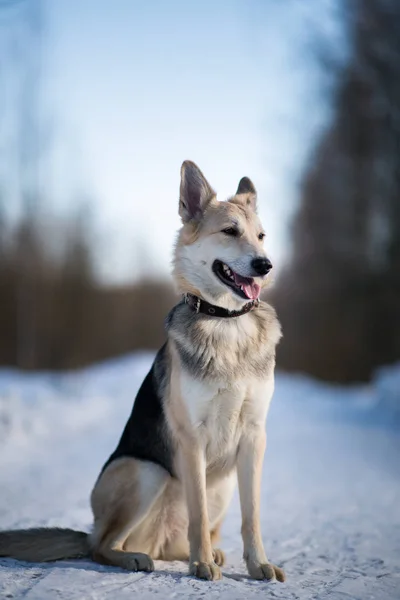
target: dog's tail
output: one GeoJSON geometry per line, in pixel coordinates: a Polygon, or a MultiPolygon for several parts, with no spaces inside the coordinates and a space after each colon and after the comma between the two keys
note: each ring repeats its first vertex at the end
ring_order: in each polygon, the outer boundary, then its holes
{"type": "Polygon", "coordinates": [[[79,558],[85,558],[90,556],[89,534],[69,529],[55,528],[33,528],[25,530],[18,530],[0,531],[0,557],[9,557],[30,562],[46,562],[64,559],[79,558]]]}

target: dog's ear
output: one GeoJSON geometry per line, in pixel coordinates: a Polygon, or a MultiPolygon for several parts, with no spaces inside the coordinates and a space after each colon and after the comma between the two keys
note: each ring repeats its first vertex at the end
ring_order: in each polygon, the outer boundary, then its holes
{"type": "Polygon", "coordinates": [[[208,203],[215,197],[215,193],[201,171],[194,162],[188,161],[183,162],[181,169],[180,198],[179,201],[179,213],[183,222],[187,222],[191,220],[200,218],[208,203]]]}
{"type": "Polygon", "coordinates": [[[236,194],[237,195],[243,196],[245,204],[251,207],[255,211],[257,211],[257,193],[254,185],[251,180],[247,177],[243,177],[240,181],[237,189],[236,194]]]}

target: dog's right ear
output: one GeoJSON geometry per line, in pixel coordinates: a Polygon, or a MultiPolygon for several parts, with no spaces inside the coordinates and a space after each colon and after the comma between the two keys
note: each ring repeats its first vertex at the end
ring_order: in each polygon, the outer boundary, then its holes
{"type": "Polygon", "coordinates": [[[187,160],[182,163],[181,172],[180,194],[179,205],[179,214],[184,223],[193,220],[199,219],[209,202],[215,197],[215,193],[201,171],[196,164],[187,160]]]}

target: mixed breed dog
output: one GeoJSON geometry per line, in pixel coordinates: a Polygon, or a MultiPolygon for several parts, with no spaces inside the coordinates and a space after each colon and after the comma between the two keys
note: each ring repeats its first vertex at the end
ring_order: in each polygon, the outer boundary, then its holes
{"type": "Polygon", "coordinates": [[[266,438],[265,423],[274,387],[275,348],[282,334],[274,309],[258,299],[272,266],[264,250],[264,232],[258,216],[256,191],[250,179],[242,177],[235,195],[226,201],[217,201],[216,194],[200,170],[193,162],[185,161],[181,169],[179,212],[182,222],[174,252],[173,275],[182,299],[170,312],[166,320],[167,341],[159,351],[135,399],[132,411],[117,447],[102,469],[91,495],[94,524],[91,534],[66,529],[44,528],[0,532],[0,555],[27,561],[42,562],[71,558],[90,557],[95,561],[133,571],[150,571],[154,569],[153,559],[189,561],[189,573],[205,580],[220,580],[224,554],[215,544],[237,480],[239,487],[242,521],[243,555],[251,578],[284,581],[284,572],[267,560],[260,529],[260,489],[266,438]]]}

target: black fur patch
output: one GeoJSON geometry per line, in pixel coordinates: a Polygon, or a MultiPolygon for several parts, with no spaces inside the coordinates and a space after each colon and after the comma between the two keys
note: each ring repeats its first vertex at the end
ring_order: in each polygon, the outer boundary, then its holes
{"type": "Polygon", "coordinates": [[[162,396],[167,367],[166,362],[166,343],[159,351],[149,372],[141,385],[135,400],[132,411],[117,447],[103,467],[102,472],[112,461],[122,457],[133,457],[137,459],[150,461],[163,467],[173,477],[173,446],[166,422],[161,398],[162,396]]]}

